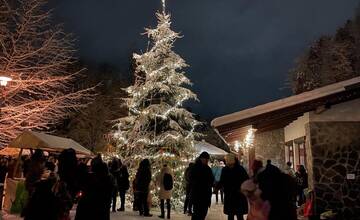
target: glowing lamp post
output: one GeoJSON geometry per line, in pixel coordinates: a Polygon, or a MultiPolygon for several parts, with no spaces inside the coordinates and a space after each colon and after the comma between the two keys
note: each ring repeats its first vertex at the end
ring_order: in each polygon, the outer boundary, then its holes
{"type": "Polygon", "coordinates": [[[8,82],[12,81],[13,80],[9,77],[4,76],[0,76],[0,90],[1,94],[0,99],[0,117],[1,115],[1,109],[5,100],[5,96],[4,92],[6,85],[7,87],[8,82]]]}

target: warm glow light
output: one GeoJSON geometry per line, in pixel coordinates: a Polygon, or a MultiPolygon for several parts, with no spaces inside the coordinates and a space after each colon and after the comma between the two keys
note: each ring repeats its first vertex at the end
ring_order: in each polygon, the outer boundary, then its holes
{"type": "Polygon", "coordinates": [[[235,141],[234,148],[236,152],[239,152],[241,145],[239,141],[235,141]]]}
{"type": "Polygon", "coordinates": [[[256,130],[251,128],[249,129],[248,130],[248,131],[244,141],[246,145],[246,147],[251,147],[253,145],[254,139],[254,134],[256,130]]]}
{"type": "Polygon", "coordinates": [[[234,150],[237,152],[239,152],[240,148],[244,148],[246,150],[251,147],[252,147],[254,142],[255,134],[256,129],[250,128],[250,130],[249,128],[245,137],[242,141],[236,140],[234,143],[234,150]]]}
{"type": "Polygon", "coordinates": [[[2,76],[0,76],[0,86],[6,86],[8,82],[10,82],[12,79],[8,77],[2,76]]]}

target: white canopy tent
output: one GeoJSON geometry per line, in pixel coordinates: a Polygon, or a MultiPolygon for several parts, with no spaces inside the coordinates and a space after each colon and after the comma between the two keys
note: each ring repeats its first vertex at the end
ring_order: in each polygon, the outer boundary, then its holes
{"type": "Polygon", "coordinates": [[[60,137],[37,132],[29,131],[25,131],[17,137],[4,149],[0,150],[0,154],[4,155],[13,156],[19,155],[18,156],[14,169],[13,173],[10,178],[9,176],[5,179],[4,189],[3,206],[3,210],[10,211],[13,203],[16,198],[17,185],[24,182],[24,178],[22,176],[22,172],[17,172],[20,164],[21,155],[26,154],[31,154],[33,149],[40,149],[46,152],[59,153],[66,149],[70,148],[74,149],[78,157],[92,157],[92,152],[82,146],[78,143],[71,139],[65,138],[60,137]]]}
{"type": "Polygon", "coordinates": [[[208,152],[210,155],[219,156],[224,156],[228,154],[229,153],[207,142],[203,141],[196,141],[194,145],[196,149],[196,151],[200,153],[204,151],[208,152]]]}
{"type": "Polygon", "coordinates": [[[32,131],[25,131],[13,140],[7,147],[11,148],[30,149],[41,149],[45,151],[52,152],[61,152],[62,150],[71,148],[75,150],[78,155],[90,156],[92,153],[91,151],[82,146],[74,140],[46,134],[32,131]]]}

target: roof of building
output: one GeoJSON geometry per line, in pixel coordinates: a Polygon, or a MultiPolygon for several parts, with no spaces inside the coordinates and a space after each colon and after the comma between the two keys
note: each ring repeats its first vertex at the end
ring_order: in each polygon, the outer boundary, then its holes
{"type": "Polygon", "coordinates": [[[228,145],[221,135],[217,132],[217,130],[212,127],[209,123],[204,120],[200,120],[203,124],[200,126],[198,126],[196,131],[202,134],[202,136],[196,138],[197,141],[201,141],[203,140],[210,144],[219,148],[227,152],[230,152],[229,146],[228,145]]]}
{"type": "MultiPolygon", "coordinates": [[[[360,77],[356,77],[351,79],[332,84],[296,95],[281,99],[261,105],[230,114],[219,117],[212,120],[211,125],[217,128],[221,133],[236,129],[242,126],[246,126],[260,120],[266,120],[270,117],[274,117],[274,114],[277,114],[277,118],[282,118],[282,116],[291,116],[291,118],[298,117],[305,112],[316,109],[318,107],[327,104],[334,104],[360,97],[360,77]]],[[[282,123],[286,123],[285,119],[282,123]]]]}
{"type": "Polygon", "coordinates": [[[224,150],[209,143],[204,140],[202,141],[196,141],[195,144],[195,148],[198,153],[200,153],[204,151],[208,152],[211,156],[212,155],[224,156],[228,154],[228,152],[224,151],[224,150]]]}

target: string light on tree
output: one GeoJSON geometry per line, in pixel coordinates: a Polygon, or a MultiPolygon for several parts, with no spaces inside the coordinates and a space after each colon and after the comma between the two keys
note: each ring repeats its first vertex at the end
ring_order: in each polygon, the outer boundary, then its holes
{"type": "Polygon", "coordinates": [[[189,162],[194,159],[195,150],[193,146],[194,138],[199,135],[194,129],[200,124],[194,117],[192,113],[182,107],[185,102],[189,100],[197,100],[197,96],[188,87],[191,83],[182,70],[188,66],[184,60],[172,50],[175,40],[182,38],[179,34],[171,29],[171,22],[170,15],[166,13],[166,1],[162,0],[162,12],[156,13],[158,23],[156,28],[146,28],[145,34],[149,37],[150,42],[148,51],[142,54],[134,54],[133,57],[136,65],[135,74],[143,76],[143,81],[127,88],[128,97],[124,101],[129,111],[128,117],[119,118],[115,126],[117,129],[113,136],[117,143],[118,154],[123,158],[128,161],[131,175],[134,175],[137,167],[140,160],[146,158],[150,159],[152,163],[153,177],[156,177],[164,163],[166,163],[173,168],[175,185],[173,191],[174,205],[178,207],[182,207],[183,185],[183,173],[189,162]]]}

